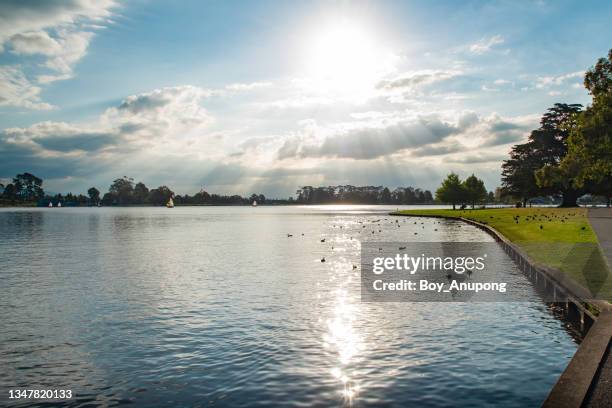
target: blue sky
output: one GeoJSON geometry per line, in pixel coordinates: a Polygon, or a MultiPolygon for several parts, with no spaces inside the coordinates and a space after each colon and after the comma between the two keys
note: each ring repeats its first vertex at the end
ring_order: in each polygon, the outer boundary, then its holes
{"type": "Polygon", "coordinates": [[[610,49],[612,6],[609,2],[530,1],[518,2],[271,1],[235,2],[74,0],[38,2],[2,1],[0,10],[0,180],[28,170],[45,179],[47,190],[81,192],[93,185],[105,192],[113,178],[129,175],[151,187],[166,184],[179,193],[206,191],[247,194],[258,191],[270,196],[290,196],[300,185],[365,184],[435,188],[447,171],[480,175],[491,190],[499,184],[500,164],[511,146],[524,140],[545,109],[557,102],[588,103],[589,97],[581,85],[583,73],[610,49]]]}

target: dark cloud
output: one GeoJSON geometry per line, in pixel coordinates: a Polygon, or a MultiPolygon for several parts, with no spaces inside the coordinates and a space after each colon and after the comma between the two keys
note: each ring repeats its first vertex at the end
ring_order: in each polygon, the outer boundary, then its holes
{"type": "Polygon", "coordinates": [[[0,177],[5,178],[11,178],[15,175],[22,172],[27,171],[43,178],[57,178],[70,176],[74,176],[82,172],[84,166],[80,159],[69,157],[39,157],[32,149],[27,146],[12,144],[0,139],[0,177]]]}
{"type": "Polygon", "coordinates": [[[110,133],[81,133],[83,134],[63,135],[53,135],[53,137],[35,137],[31,140],[46,149],[54,151],[67,152],[79,150],[86,151],[96,151],[108,146],[114,145],[118,139],[117,135],[110,133]]]}
{"type": "Polygon", "coordinates": [[[243,177],[248,175],[248,169],[242,165],[234,164],[220,164],[212,168],[205,176],[200,179],[200,184],[205,186],[208,185],[231,185],[235,184],[243,178],[243,177]]]}
{"type": "Polygon", "coordinates": [[[458,72],[446,71],[433,71],[429,72],[418,72],[405,75],[392,80],[385,80],[378,83],[376,87],[379,89],[385,89],[389,90],[403,88],[413,88],[418,86],[425,85],[449,79],[458,75],[458,72]]]}
{"type": "Polygon", "coordinates": [[[490,130],[493,132],[500,132],[512,130],[524,130],[525,127],[518,124],[513,123],[505,121],[499,121],[494,123],[490,126],[490,130]]]}
{"type": "Polygon", "coordinates": [[[523,132],[501,132],[496,134],[492,134],[480,147],[490,147],[503,145],[512,143],[516,143],[524,139],[523,132]]]}
{"type": "Polygon", "coordinates": [[[520,123],[513,123],[496,117],[491,120],[488,126],[487,133],[487,139],[482,145],[482,147],[489,147],[502,145],[519,142],[523,139],[525,135],[534,124],[520,123]]]}
{"type": "Polygon", "coordinates": [[[422,157],[433,156],[444,155],[461,151],[466,147],[458,143],[453,144],[438,146],[426,146],[415,149],[412,151],[412,155],[416,157],[422,157]]]}
{"type": "Polygon", "coordinates": [[[133,114],[137,114],[165,106],[173,100],[166,95],[159,93],[150,93],[127,98],[119,105],[118,110],[123,111],[127,111],[133,114]]]}
{"type": "Polygon", "coordinates": [[[439,142],[449,136],[459,132],[459,128],[444,122],[436,118],[420,118],[413,122],[403,122],[381,128],[366,128],[353,130],[326,137],[320,145],[307,144],[302,140],[293,138],[286,141],[278,152],[278,158],[283,159],[293,157],[330,157],[360,159],[372,159],[392,154],[410,148],[418,147],[439,142]]]}

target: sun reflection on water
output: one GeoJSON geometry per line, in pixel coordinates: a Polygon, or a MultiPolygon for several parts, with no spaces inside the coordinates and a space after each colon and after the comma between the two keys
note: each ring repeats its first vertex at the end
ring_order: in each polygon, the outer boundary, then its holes
{"type": "Polygon", "coordinates": [[[346,227],[343,232],[334,237],[334,249],[344,255],[328,263],[329,271],[329,286],[331,290],[326,294],[330,297],[329,310],[329,317],[324,321],[326,330],[323,336],[323,347],[335,356],[330,373],[333,379],[337,381],[340,387],[339,392],[350,406],[361,389],[355,376],[355,372],[351,366],[364,348],[364,341],[356,325],[360,305],[354,295],[354,283],[355,276],[358,272],[353,268],[353,263],[346,256],[358,254],[360,244],[358,240],[351,240],[346,234],[346,227]]]}

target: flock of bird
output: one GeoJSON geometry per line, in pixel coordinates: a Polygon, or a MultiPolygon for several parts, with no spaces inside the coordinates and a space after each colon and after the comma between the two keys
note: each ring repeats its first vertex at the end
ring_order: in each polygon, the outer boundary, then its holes
{"type": "MultiPolygon", "coordinates": [[[[539,222],[539,229],[543,230],[546,222],[560,221],[562,223],[569,221],[571,217],[574,217],[578,214],[574,213],[564,213],[558,214],[552,213],[552,215],[547,214],[542,212],[543,213],[536,213],[522,217],[519,215],[513,215],[512,218],[515,224],[520,224],[522,218],[525,223],[534,222],[539,222]]],[[[585,230],[587,226],[582,226],[580,230],[585,230]]],[[[497,217],[490,216],[489,219],[494,219],[497,217]]]]}
{"type": "MultiPolygon", "coordinates": [[[[389,218],[383,218],[370,221],[358,221],[358,224],[361,224],[361,228],[357,229],[356,234],[363,234],[370,234],[383,233],[383,225],[393,225],[394,227],[401,228],[401,224],[399,219],[397,219],[393,222],[387,222],[389,218]],[[374,228],[370,231],[367,230],[368,224],[372,225],[374,228]]],[[[425,223],[414,221],[413,225],[421,226],[421,229],[425,230],[425,223]]],[[[344,229],[344,225],[334,225],[331,227],[335,228],[344,229]]],[[[326,257],[324,256],[320,258],[320,262],[326,262],[326,257]]],[[[320,238],[320,243],[326,243],[326,238],[320,238]]],[[[407,246],[400,246],[398,250],[405,250],[407,246]]],[[[287,233],[287,238],[292,238],[294,234],[287,233]]],[[[352,264],[353,269],[357,269],[357,265],[352,264]]],[[[349,236],[350,241],[354,239],[354,236],[349,236]]],[[[402,223],[406,223],[409,219],[404,219],[402,223]]],[[[441,221],[434,221],[434,224],[439,224],[441,221]]],[[[433,231],[438,231],[438,228],[434,228],[433,231]]],[[[416,231],[412,234],[419,235],[416,231]]],[[[305,234],[301,232],[301,236],[305,236],[305,234]]],[[[334,245],[330,248],[334,251],[334,245]]],[[[380,252],[383,248],[379,247],[380,252]]]]}

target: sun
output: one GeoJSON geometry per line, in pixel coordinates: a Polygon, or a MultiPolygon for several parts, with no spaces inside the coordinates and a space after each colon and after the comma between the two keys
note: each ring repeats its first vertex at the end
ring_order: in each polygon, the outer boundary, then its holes
{"type": "Polygon", "coordinates": [[[340,21],[325,27],[317,29],[311,37],[306,48],[305,61],[306,74],[312,82],[323,89],[330,91],[353,92],[359,93],[373,88],[381,77],[393,70],[394,56],[382,44],[377,38],[376,34],[358,23],[349,21],[340,21]]]}

